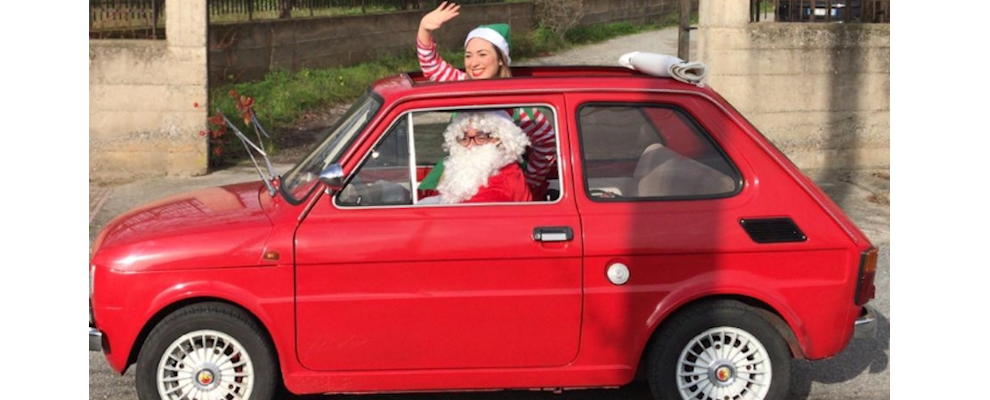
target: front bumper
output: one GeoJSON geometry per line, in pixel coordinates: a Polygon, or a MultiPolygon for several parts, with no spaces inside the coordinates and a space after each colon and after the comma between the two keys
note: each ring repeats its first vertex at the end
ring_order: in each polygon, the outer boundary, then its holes
{"type": "Polygon", "coordinates": [[[868,339],[876,337],[877,326],[878,325],[876,311],[868,305],[864,305],[861,311],[860,315],[854,323],[854,338],[859,339],[868,339]]]}
{"type": "Polygon", "coordinates": [[[89,351],[102,351],[102,333],[97,329],[93,327],[89,327],[89,351]]]}
{"type": "Polygon", "coordinates": [[[101,331],[95,328],[94,320],[94,316],[93,311],[92,304],[90,301],[89,308],[89,351],[103,351],[102,339],[103,335],[101,331]]]}

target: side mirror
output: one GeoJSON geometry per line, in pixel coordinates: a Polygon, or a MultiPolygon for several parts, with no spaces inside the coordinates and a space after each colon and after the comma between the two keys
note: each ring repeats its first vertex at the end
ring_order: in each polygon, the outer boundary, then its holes
{"type": "Polygon", "coordinates": [[[344,186],[344,173],[342,168],[338,163],[333,163],[326,167],[321,173],[318,179],[329,188],[328,189],[340,192],[344,186]]]}

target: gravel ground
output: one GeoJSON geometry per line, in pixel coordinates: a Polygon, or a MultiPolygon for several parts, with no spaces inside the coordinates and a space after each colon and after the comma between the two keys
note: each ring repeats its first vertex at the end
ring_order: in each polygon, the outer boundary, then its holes
{"type": "MultiPolygon", "coordinates": [[[[577,47],[560,53],[534,59],[520,61],[513,64],[521,66],[532,65],[602,65],[615,66],[620,56],[633,51],[640,51],[672,55],[677,55],[677,45],[678,37],[676,28],[667,28],[612,39],[601,43],[577,47]]],[[[696,35],[691,36],[689,54],[697,54],[696,45],[696,35]]]]}

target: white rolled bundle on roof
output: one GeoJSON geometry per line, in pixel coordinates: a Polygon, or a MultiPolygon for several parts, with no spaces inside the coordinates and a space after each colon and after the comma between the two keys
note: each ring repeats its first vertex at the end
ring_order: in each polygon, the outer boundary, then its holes
{"type": "Polygon", "coordinates": [[[619,64],[625,67],[643,72],[651,75],[663,77],[671,77],[682,82],[703,86],[702,80],[707,76],[707,68],[703,63],[697,62],[687,62],[675,56],[643,52],[636,51],[622,55],[619,59],[619,64]]]}

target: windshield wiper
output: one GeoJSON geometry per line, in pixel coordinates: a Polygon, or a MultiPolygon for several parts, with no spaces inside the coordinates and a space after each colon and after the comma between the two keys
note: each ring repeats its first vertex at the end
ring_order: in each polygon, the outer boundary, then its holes
{"type": "MultiPolygon", "coordinates": [[[[228,127],[232,129],[235,135],[243,144],[256,169],[267,187],[270,196],[274,197],[277,192],[273,184],[277,176],[269,157],[264,150],[249,139],[218,109],[217,112],[223,119],[228,127]],[[267,176],[260,166],[258,160],[256,159],[255,152],[262,156],[266,165],[268,174],[267,176]]],[[[271,141],[271,136],[266,132],[257,119],[254,110],[249,110],[251,122],[258,137],[259,144],[263,145],[262,134],[271,141]]]]}

